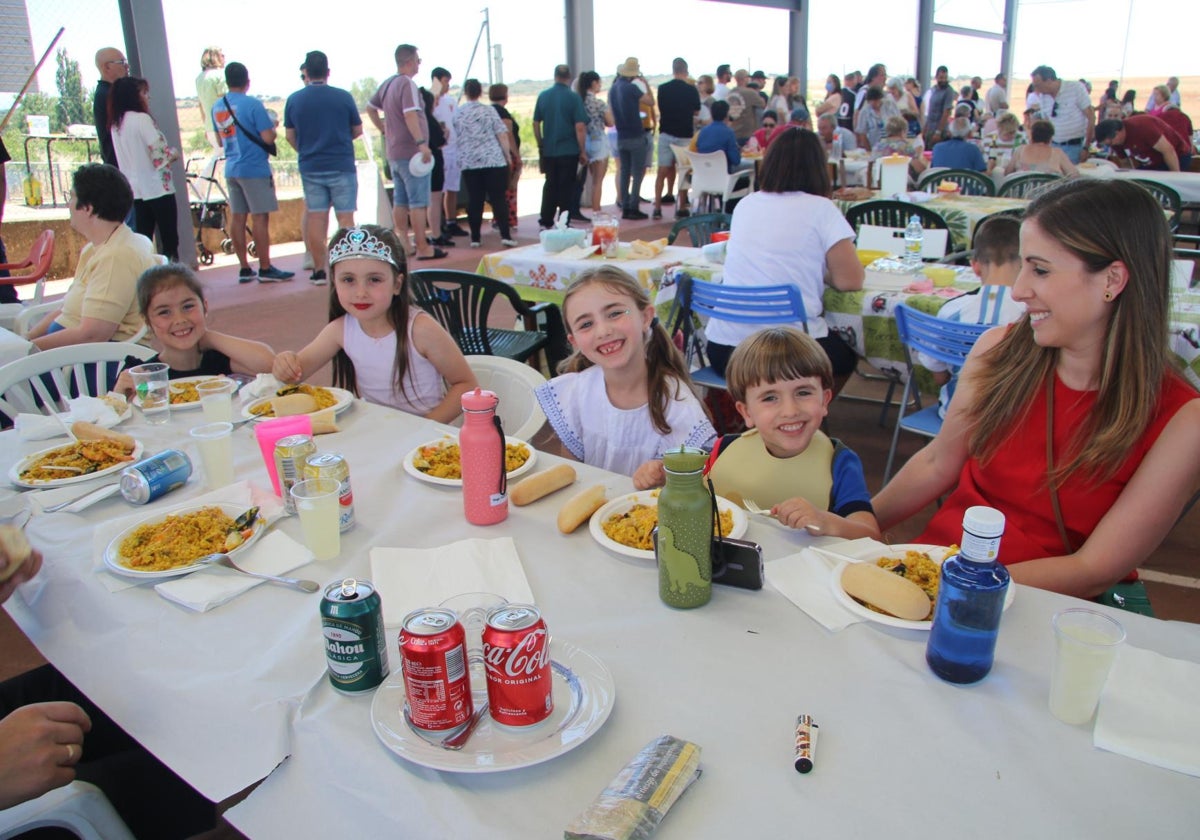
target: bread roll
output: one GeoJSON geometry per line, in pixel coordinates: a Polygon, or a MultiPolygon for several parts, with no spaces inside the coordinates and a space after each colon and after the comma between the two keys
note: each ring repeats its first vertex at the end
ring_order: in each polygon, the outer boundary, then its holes
{"type": "Polygon", "coordinates": [[[314,435],[333,433],[339,432],[340,430],[336,422],[334,410],[330,407],[321,411],[311,414],[312,430],[314,435]]]}
{"type": "Polygon", "coordinates": [[[21,530],[11,525],[1,525],[0,530],[0,552],[5,562],[0,571],[0,584],[13,576],[29,557],[32,550],[30,545],[21,530]]]}
{"type": "Polygon", "coordinates": [[[131,451],[136,447],[136,441],[132,436],[111,430],[86,421],[75,421],[70,428],[72,432],[80,441],[95,440],[111,440],[121,444],[131,451]]]}
{"type": "Polygon", "coordinates": [[[557,518],[557,526],[562,534],[569,534],[590,518],[592,514],[602,506],[606,500],[604,485],[595,485],[579,493],[568,500],[560,511],[557,518]]]}
{"type": "Polygon", "coordinates": [[[274,397],[270,400],[275,417],[280,417],[311,413],[316,411],[318,407],[316,399],[309,394],[301,393],[294,393],[279,397],[274,397]]]}
{"type": "Polygon", "coordinates": [[[510,501],[517,506],[526,505],[573,483],[576,479],[576,470],[568,464],[560,464],[551,468],[525,478],[513,486],[509,494],[510,501]]]}
{"type": "Polygon", "coordinates": [[[898,618],[915,621],[925,620],[930,615],[931,607],[930,599],[922,589],[911,581],[894,573],[883,569],[873,563],[851,563],[846,566],[842,574],[842,587],[847,594],[898,618]]]}

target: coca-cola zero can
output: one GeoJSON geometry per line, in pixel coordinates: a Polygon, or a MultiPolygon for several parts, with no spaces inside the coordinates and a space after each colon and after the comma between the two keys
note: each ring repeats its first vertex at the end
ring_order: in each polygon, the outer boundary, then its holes
{"type": "Polygon", "coordinates": [[[465,630],[452,610],[437,608],[425,608],[411,612],[404,618],[399,637],[399,645],[409,718],[413,727],[422,730],[442,732],[461,726],[472,716],[473,706],[466,657],[465,630]]]}
{"type": "Polygon", "coordinates": [[[504,604],[489,611],[482,637],[491,717],[497,722],[509,726],[528,726],[546,719],[553,709],[551,656],[548,631],[537,607],[523,604],[504,604]]]}

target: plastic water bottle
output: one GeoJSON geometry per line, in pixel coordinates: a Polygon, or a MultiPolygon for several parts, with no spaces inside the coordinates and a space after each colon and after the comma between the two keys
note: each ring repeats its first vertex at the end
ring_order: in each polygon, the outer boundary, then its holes
{"type": "Polygon", "coordinates": [[[506,439],[496,411],[499,399],[495,393],[477,388],[462,395],[461,402],[464,414],[464,422],[459,438],[464,508],[464,513],[468,522],[478,525],[489,525],[503,521],[508,516],[508,501],[505,464],[506,439]]]}
{"type": "Polygon", "coordinates": [[[990,507],[972,506],[964,515],[960,553],[945,560],[941,568],[939,590],[926,652],[927,663],[935,674],[946,681],[956,683],[974,683],[984,678],[991,670],[1004,602],[1010,579],[1009,573],[997,560],[1005,522],[1003,514],[990,507]]]}
{"type": "Polygon", "coordinates": [[[905,261],[914,268],[920,264],[923,245],[923,228],[918,216],[912,215],[904,232],[905,246],[905,261]]]}

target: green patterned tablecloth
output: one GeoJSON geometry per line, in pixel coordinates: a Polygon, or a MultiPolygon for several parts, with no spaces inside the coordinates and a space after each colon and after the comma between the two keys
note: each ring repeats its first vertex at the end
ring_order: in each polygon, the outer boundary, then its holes
{"type": "MultiPolygon", "coordinates": [[[[936,196],[920,205],[936,212],[946,220],[952,239],[952,250],[965,250],[969,248],[975,227],[984,218],[995,213],[1007,210],[1022,209],[1029,203],[1026,199],[958,195],[954,196],[936,196]]],[[[835,200],[836,204],[843,214],[851,207],[864,201],[846,200],[835,200]]],[[[872,198],[864,200],[879,200],[883,197],[881,193],[876,193],[872,198]]]]}

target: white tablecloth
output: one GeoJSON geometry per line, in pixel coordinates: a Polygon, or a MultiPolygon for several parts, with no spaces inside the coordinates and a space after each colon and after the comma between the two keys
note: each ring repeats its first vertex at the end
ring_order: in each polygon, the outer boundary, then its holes
{"type": "Polygon", "coordinates": [[[31,342],[19,336],[6,328],[0,327],[0,365],[7,364],[28,355],[33,346],[31,342]]]}
{"type": "MultiPolygon", "coordinates": [[[[602,659],[614,675],[617,697],[611,718],[593,738],[569,754],[527,769],[468,777],[416,767],[386,751],[370,730],[370,698],[339,696],[325,681],[316,597],[264,585],[207,614],[193,614],[166,602],[145,586],[109,594],[91,569],[86,536],[90,524],[125,508],[112,499],[78,516],[45,517],[30,529],[51,560],[32,605],[15,596],[7,608],[44,653],[135,736],[208,796],[219,799],[268,774],[267,780],[226,816],[249,837],[390,836],[522,838],[555,836],[647,741],[666,732],[701,744],[704,774],[663,823],[656,839],[790,836],[800,829],[831,837],[917,836],[896,827],[918,825],[922,837],[992,836],[1004,829],[1035,837],[1191,836],[1200,820],[1198,780],[1093,749],[1089,729],[1059,724],[1046,710],[1052,646],[1050,614],[1073,600],[1022,588],[1003,622],[995,671],[983,684],[962,688],[939,682],[924,665],[924,635],[863,623],[830,635],[771,588],[755,592],[718,587],[709,606],[678,612],[659,603],[654,568],[606,553],[582,530],[564,538],[553,525],[563,494],[512,511],[505,524],[484,528],[465,524],[458,491],[423,484],[403,474],[400,460],[413,446],[439,435],[440,427],[406,415],[358,403],[342,416],[343,433],[318,439],[321,448],[343,452],[351,466],[358,526],[343,537],[341,557],[296,570],[324,583],[349,575],[368,576],[368,548],[375,546],[435,547],[472,536],[513,538],[535,597],[555,638],[576,644],[602,659]],[[821,728],[814,772],[800,776],[792,767],[794,722],[797,712],[812,713],[821,728]]],[[[1190,628],[1121,613],[1131,644],[1200,662],[1200,636],[1190,628]]],[[[747,536],[763,543],[770,566],[811,539],[756,520],[747,536]]],[[[266,480],[250,431],[240,430],[235,443],[238,476],[266,480]]],[[[179,411],[170,426],[129,428],[155,452],[190,424],[179,411]]],[[[630,488],[629,479],[580,466],[580,486],[603,480],[614,494],[630,488]]],[[[12,462],[20,444],[0,434],[0,467],[12,462]]],[[[173,505],[199,491],[191,485],[163,500],[173,505]]],[[[281,526],[298,537],[296,522],[281,526]]]]}
{"type": "Polygon", "coordinates": [[[1134,178],[1154,181],[1175,188],[1184,203],[1200,203],[1200,172],[1173,172],[1167,171],[1114,169],[1102,165],[1095,167],[1079,166],[1080,176],[1096,178],[1134,178]]]}

